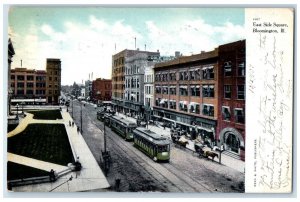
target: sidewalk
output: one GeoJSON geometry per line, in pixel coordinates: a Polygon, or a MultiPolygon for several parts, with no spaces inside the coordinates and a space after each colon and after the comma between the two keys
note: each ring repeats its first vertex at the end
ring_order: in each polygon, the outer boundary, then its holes
{"type": "MultiPolygon", "coordinates": [[[[245,167],[245,162],[241,160],[235,159],[225,154],[222,154],[221,159],[221,163],[226,166],[236,170],[242,173],[244,173],[245,167]]],[[[158,134],[160,134],[168,138],[171,142],[171,139],[170,128],[166,127],[165,129],[162,127],[154,125],[148,125],[148,129],[158,134]]],[[[188,144],[185,147],[193,152],[195,152],[195,144],[192,140],[188,140],[188,144]]],[[[131,117],[125,116],[124,114],[120,113],[115,113],[119,116],[123,117],[136,123],[136,119],[131,117]]],[[[220,160],[217,158],[214,160],[218,162],[220,160]]]]}
{"type": "MultiPolygon", "coordinates": [[[[23,192],[47,192],[53,189],[54,192],[67,192],[92,191],[105,191],[105,189],[110,187],[110,186],[98,164],[88,147],[83,138],[81,134],[77,132],[77,126],[69,126],[69,121],[73,121],[69,113],[64,108],[61,112],[63,119],[59,120],[35,120],[28,116],[22,120],[21,126],[9,136],[16,135],[21,131],[25,129],[28,124],[33,123],[50,123],[54,124],[59,123],[63,123],[65,126],[73,154],[75,160],[78,156],[82,167],[81,171],[72,172],[67,174],[60,178],[56,181],[51,183],[46,183],[22,186],[18,187],[13,187],[12,191],[23,192]],[[72,180],[68,181],[71,177],[72,175],[72,180]]],[[[68,168],[66,167],[54,164],[12,154],[8,154],[8,160],[13,162],[17,162],[22,164],[44,170],[49,171],[55,167],[54,171],[58,172],[62,169],[68,168]]]]}

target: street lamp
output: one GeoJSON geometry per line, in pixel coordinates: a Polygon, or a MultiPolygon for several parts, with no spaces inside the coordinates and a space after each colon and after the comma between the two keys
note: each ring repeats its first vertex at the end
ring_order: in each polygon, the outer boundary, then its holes
{"type": "Polygon", "coordinates": [[[8,91],[9,97],[9,99],[8,108],[9,106],[8,111],[10,115],[11,113],[11,99],[13,92],[13,91],[10,87],[8,91]]]}
{"type": "Polygon", "coordinates": [[[22,107],[22,114],[24,114],[24,108],[25,102],[23,102],[21,103],[22,107]]]}

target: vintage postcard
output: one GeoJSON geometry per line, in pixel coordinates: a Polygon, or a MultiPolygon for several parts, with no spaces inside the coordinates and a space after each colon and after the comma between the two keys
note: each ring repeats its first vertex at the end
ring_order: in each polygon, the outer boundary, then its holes
{"type": "Polygon", "coordinates": [[[112,192],[132,193],[143,192],[149,194],[153,192],[166,193],[291,193],[293,181],[293,114],[294,8],[249,8],[167,7],[151,6],[146,7],[88,6],[6,5],[7,25],[7,38],[5,42],[8,54],[4,67],[7,79],[4,83],[5,111],[5,131],[4,140],[6,168],[4,174],[6,181],[5,191],[9,194],[18,192],[112,192]]]}

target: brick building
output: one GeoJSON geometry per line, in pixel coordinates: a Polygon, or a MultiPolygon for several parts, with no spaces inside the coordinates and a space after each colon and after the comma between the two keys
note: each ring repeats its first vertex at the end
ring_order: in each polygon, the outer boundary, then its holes
{"type": "Polygon", "coordinates": [[[39,70],[23,68],[16,68],[11,70],[10,74],[10,86],[12,94],[11,97],[17,99],[46,99],[46,103],[51,104],[58,104],[59,102],[58,100],[60,95],[61,83],[61,63],[59,59],[47,59],[46,70],[39,70]]]}
{"type": "MultiPolygon", "coordinates": [[[[135,61],[134,56],[138,54],[146,54],[147,56],[152,55],[158,55],[159,57],[159,52],[154,52],[135,50],[128,50],[126,49],[112,56],[112,103],[114,107],[115,110],[119,111],[123,111],[129,107],[128,104],[125,106],[125,91],[126,93],[125,87],[126,83],[125,76],[125,63],[128,66],[134,65],[134,63],[141,63],[141,60],[136,60],[135,61]]],[[[130,73],[130,75],[127,71],[126,77],[128,77],[128,81],[130,76],[131,77],[139,77],[141,82],[142,79],[143,81],[143,74],[137,73],[130,73]]],[[[139,90],[139,91],[143,91],[143,85],[139,90]]],[[[143,58],[143,61],[147,61],[147,58],[143,58]]],[[[143,97],[140,97],[143,103],[143,97]]],[[[133,105],[131,110],[135,109],[133,105]]],[[[137,84],[137,79],[135,82],[136,86],[137,84]]],[[[132,89],[130,88],[132,87],[128,88],[126,89],[132,89]]],[[[140,104],[139,102],[138,105],[140,104]]],[[[128,103],[128,99],[127,102],[128,103]]]]}
{"type": "Polygon", "coordinates": [[[214,51],[208,52],[203,52],[200,54],[189,56],[183,56],[171,61],[156,64],[154,70],[155,75],[154,90],[154,111],[153,113],[154,119],[158,119],[165,122],[176,124],[176,126],[188,131],[195,125],[200,134],[214,141],[215,133],[217,126],[217,122],[218,112],[217,108],[218,104],[218,100],[215,93],[218,89],[218,74],[216,74],[218,66],[218,51],[216,48],[214,51]]]}
{"type": "Polygon", "coordinates": [[[42,98],[42,99],[46,98],[46,71],[42,70],[38,70],[23,68],[16,68],[11,70],[11,78],[10,82],[12,93],[12,98],[33,99],[38,98],[42,98]]]}
{"type": "Polygon", "coordinates": [[[238,154],[244,160],[245,144],[245,75],[246,71],[245,52],[245,40],[232,43],[219,46],[219,69],[218,73],[220,78],[218,81],[219,89],[218,96],[219,100],[218,115],[218,125],[216,133],[216,137],[220,145],[224,145],[225,149],[232,152],[238,154]]]}
{"type": "Polygon", "coordinates": [[[53,59],[48,58],[47,60],[46,69],[47,74],[46,83],[46,95],[47,103],[50,104],[57,104],[59,103],[59,99],[61,87],[61,63],[60,59],[53,59]]]}
{"type": "Polygon", "coordinates": [[[92,81],[92,99],[94,103],[98,103],[100,101],[111,101],[112,87],[112,80],[110,79],[97,78],[96,80],[92,81]]]}
{"type": "Polygon", "coordinates": [[[153,118],[166,122],[175,124],[190,133],[192,129],[195,129],[199,135],[207,140],[211,145],[223,146],[225,150],[230,152],[244,160],[245,136],[245,40],[223,45],[210,52],[202,52],[196,55],[180,57],[171,61],[156,64],[154,68],[155,81],[154,82],[154,107],[153,118]]]}

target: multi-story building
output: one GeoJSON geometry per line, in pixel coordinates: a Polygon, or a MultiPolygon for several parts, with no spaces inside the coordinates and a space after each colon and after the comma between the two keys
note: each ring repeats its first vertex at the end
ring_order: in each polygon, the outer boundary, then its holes
{"type": "Polygon", "coordinates": [[[46,69],[47,74],[46,81],[46,95],[47,103],[50,104],[59,104],[59,99],[61,87],[61,63],[60,59],[47,58],[46,69]]]}
{"type": "Polygon", "coordinates": [[[92,94],[92,81],[91,80],[87,80],[86,82],[85,80],[85,99],[87,100],[91,100],[92,94]]]}
{"type": "Polygon", "coordinates": [[[133,116],[144,112],[144,78],[145,68],[149,66],[153,67],[154,61],[159,58],[159,52],[152,52],[140,51],[130,57],[126,58],[125,63],[125,104],[124,108],[125,113],[129,113],[133,115],[133,116]]]}
{"type": "Polygon", "coordinates": [[[23,68],[16,68],[11,70],[10,85],[11,91],[12,89],[12,98],[33,99],[37,99],[41,98],[42,99],[46,98],[46,71],[42,70],[38,70],[23,68]]]}
{"type": "Polygon", "coordinates": [[[245,143],[245,44],[245,40],[228,44],[222,45],[210,52],[202,52],[196,55],[181,57],[171,61],[156,64],[154,70],[155,77],[154,86],[154,118],[176,125],[189,132],[192,129],[196,128],[201,137],[205,139],[213,145],[223,146],[225,150],[238,154],[243,160],[245,143]]]}
{"type": "Polygon", "coordinates": [[[218,112],[218,125],[216,133],[216,138],[219,144],[224,146],[225,150],[238,154],[244,160],[245,150],[245,74],[246,70],[245,57],[245,40],[232,43],[219,46],[219,68],[218,72],[220,80],[218,80],[219,86],[219,90],[218,97],[219,101],[218,112]]]}
{"type": "MultiPolygon", "coordinates": [[[[126,49],[112,56],[112,104],[114,105],[114,109],[118,111],[124,111],[126,107],[125,106],[125,66],[126,62],[129,65],[128,59],[131,58],[131,63],[141,63],[136,60],[132,58],[131,57],[139,53],[143,53],[149,55],[158,55],[159,57],[159,51],[155,52],[142,51],[138,50],[128,50],[126,49]]],[[[143,79],[143,75],[141,76],[141,74],[136,72],[131,75],[133,77],[141,77],[141,79],[143,79]]],[[[137,105],[141,106],[140,105],[140,101],[141,99],[143,103],[143,97],[142,96],[142,100],[139,94],[139,101],[137,105]]],[[[143,88],[139,85],[140,86],[138,92],[143,91],[143,88]]],[[[135,85],[137,85],[137,81],[136,80],[135,85]]],[[[136,109],[132,107],[132,110],[136,109]]],[[[151,59],[151,57],[148,58],[151,59]]]]}
{"type": "Polygon", "coordinates": [[[98,78],[92,82],[92,99],[94,103],[98,103],[101,101],[111,101],[112,85],[112,81],[113,80],[109,79],[98,78]]]}
{"type": "Polygon", "coordinates": [[[7,109],[7,114],[10,114],[11,110],[10,105],[10,101],[12,93],[11,84],[10,85],[11,79],[10,80],[11,76],[11,66],[12,58],[15,53],[13,45],[10,38],[9,37],[8,44],[8,85],[7,104],[8,108],[7,106],[8,111],[7,109]]]}
{"type": "Polygon", "coordinates": [[[218,50],[216,49],[212,51],[190,56],[182,56],[170,61],[156,64],[154,69],[155,75],[155,79],[154,84],[155,88],[154,93],[154,110],[153,115],[156,119],[173,124],[187,131],[192,127],[196,125],[201,136],[206,137],[213,143],[217,126],[217,122],[218,112],[217,108],[218,104],[218,100],[216,94],[218,91],[218,76],[217,72],[218,64],[218,50]]]}

